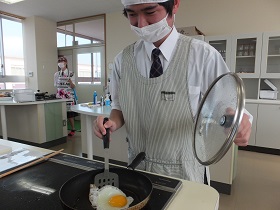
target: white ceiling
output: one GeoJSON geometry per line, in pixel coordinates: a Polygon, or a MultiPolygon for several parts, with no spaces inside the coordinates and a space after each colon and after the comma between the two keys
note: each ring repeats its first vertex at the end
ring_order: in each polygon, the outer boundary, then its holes
{"type": "Polygon", "coordinates": [[[118,11],[122,11],[123,7],[120,0],[27,0],[13,4],[8,4],[0,3],[0,11],[2,11],[25,17],[35,16],[39,16],[56,22],[90,16],[107,13],[118,11]]]}

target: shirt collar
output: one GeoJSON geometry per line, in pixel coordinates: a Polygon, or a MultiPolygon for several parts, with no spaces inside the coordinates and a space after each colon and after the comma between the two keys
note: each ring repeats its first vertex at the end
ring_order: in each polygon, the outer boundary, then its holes
{"type": "MultiPolygon", "coordinates": [[[[171,33],[166,39],[160,46],[159,49],[160,49],[163,56],[167,61],[169,61],[171,57],[173,51],[175,47],[175,44],[173,43],[176,43],[179,36],[179,35],[174,25],[171,33]]],[[[144,43],[147,55],[151,61],[151,55],[152,51],[155,47],[153,43],[148,42],[144,41],[144,43]]]]}
{"type": "Polygon", "coordinates": [[[68,71],[67,67],[64,71],[60,70],[60,75],[62,75],[62,71],[64,75],[68,75],[68,71]]]}

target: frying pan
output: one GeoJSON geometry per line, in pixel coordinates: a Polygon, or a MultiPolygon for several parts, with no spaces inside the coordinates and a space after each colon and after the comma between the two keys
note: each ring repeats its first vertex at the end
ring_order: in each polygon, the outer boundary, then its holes
{"type": "MultiPolygon", "coordinates": [[[[150,198],[153,188],[152,183],[149,178],[142,174],[138,172],[133,170],[145,157],[145,153],[138,153],[138,155],[130,165],[126,168],[110,168],[110,172],[116,173],[119,177],[119,189],[123,191],[127,196],[131,196],[134,200],[132,204],[130,204],[129,210],[137,210],[142,208],[146,205],[150,198]]],[[[89,200],[89,192],[90,184],[94,184],[94,179],[96,175],[102,173],[104,169],[99,170],[94,170],[85,172],[73,177],[64,183],[60,189],[59,196],[63,209],[72,210],[77,209],[90,210],[94,210],[89,200]]]]}

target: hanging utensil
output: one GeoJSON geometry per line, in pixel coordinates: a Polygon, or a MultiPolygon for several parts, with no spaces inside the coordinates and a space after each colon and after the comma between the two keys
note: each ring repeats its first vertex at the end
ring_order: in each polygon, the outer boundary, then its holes
{"type": "MultiPolygon", "coordinates": [[[[111,186],[119,187],[119,178],[117,174],[115,173],[109,172],[109,156],[110,132],[109,128],[106,128],[106,134],[104,135],[103,136],[104,157],[105,158],[104,163],[105,161],[105,167],[104,172],[96,175],[94,181],[95,186],[99,187],[100,188],[106,185],[113,185],[111,186]]],[[[109,120],[108,118],[104,118],[103,123],[104,124],[109,120]]]]}

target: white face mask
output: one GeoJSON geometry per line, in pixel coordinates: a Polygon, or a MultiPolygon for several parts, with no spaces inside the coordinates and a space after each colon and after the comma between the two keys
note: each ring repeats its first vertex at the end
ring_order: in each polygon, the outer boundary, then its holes
{"type": "Polygon", "coordinates": [[[145,26],[141,28],[131,25],[131,29],[142,39],[145,41],[153,43],[158,41],[164,37],[171,32],[172,29],[173,28],[168,25],[167,21],[168,13],[167,16],[160,21],[156,23],[146,26],[145,26]]]}
{"type": "Polygon", "coordinates": [[[66,66],[65,65],[62,61],[61,63],[58,63],[58,67],[61,69],[62,69],[66,66]]]}

